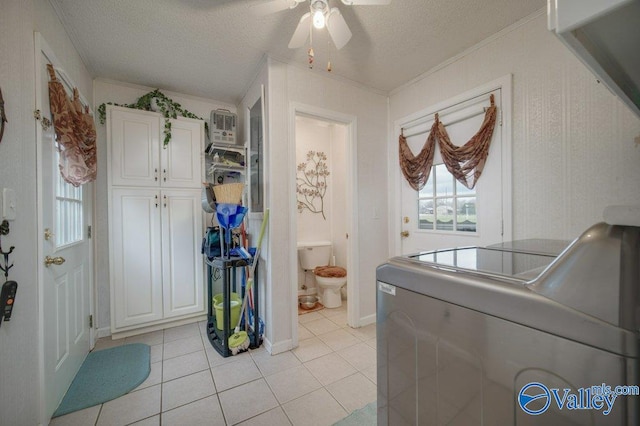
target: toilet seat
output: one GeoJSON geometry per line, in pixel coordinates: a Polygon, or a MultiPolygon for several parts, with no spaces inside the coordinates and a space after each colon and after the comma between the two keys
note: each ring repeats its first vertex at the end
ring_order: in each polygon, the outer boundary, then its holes
{"type": "Polygon", "coordinates": [[[314,275],[325,278],[342,278],[347,276],[347,272],[345,268],[340,267],[336,266],[317,266],[314,270],[314,275]]]}

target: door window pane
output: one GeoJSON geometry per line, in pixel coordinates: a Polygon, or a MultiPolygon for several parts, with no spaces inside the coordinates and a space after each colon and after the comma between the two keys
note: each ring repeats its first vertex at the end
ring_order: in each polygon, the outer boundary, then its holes
{"type": "Polygon", "coordinates": [[[63,180],[59,172],[57,175],[55,211],[56,217],[55,221],[56,225],[55,235],[56,246],[58,247],[74,243],[83,240],[83,210],[82,187],[75,187],[63,180]]]}
{"type": "Polygon", "coordinates": [[[472,233],[477,233],[476,189],[469,189],[459,183],[443,164],[436,164],[432,169],[428,180],[425,186],[421,191],[417,192],[418,228],[424,230],[433,230],[442,231],[452,231],[472,233]]]}
{"type": "Polygon", "coordinates": [[[432,230],[433,228],[435,218],[434,207],[434,203],[432,199],[427,199],[418,201],[419,205],[418,207],[419,213],[419,229],[427,229],[432,230]]]}
{"type": "Polygon", "coordinates": [[[454,198],[440,198],[436,200],[436,229],[441,230],[452,231],[454,228],[454,198]]]}
{"type": "Polygon", "coordinates": [[[476,197],[461,197],[457,199],[457,212],[456,229],[457,231],[472,232],[476,232],[477,223],[476,208],[476,197]]]}
{"type": "Polygon", "coordinates": [[[435,166],[435,176],[436,196],[450,196],[454,195],[454,182],[451,175],[444,164],[439,164],[435,166]]]}

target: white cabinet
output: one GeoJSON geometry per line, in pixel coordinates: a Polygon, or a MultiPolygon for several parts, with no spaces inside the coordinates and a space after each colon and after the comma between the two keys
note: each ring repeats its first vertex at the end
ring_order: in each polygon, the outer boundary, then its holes
{"type": "Polygon", "coordinates": [[[113,188],[111,198],[111,220],[110,224],[111,242],[110,276],[112,289],[111,295],[112,331],[128,327],[149,323],[163,319],[163,306],[161,220],[159,206],[159,191],[154,189],[113,188]]]}
{"type": "Polygon", "coordinates": [[[117,107],[109,107],[108,138],[111,144],[110,167],[111,184],[117,186],[143,186],[181,188],[196,188],[201,185],[202,155],[204,135],[203,121],[182,118],[171,120],[171,140],[167,146],[163,147],[163,139],[164,119],[157,113],[133,110],[117,107]]]}
{"type": "Polygon", "coordinates": [[[203,212],[201,208],[202,156],[204,141],[203,122],[189,119],[172,120],[172,138],[166,148],[162,146],[161,124],[163,119],[159,114],[110,106],[107,111],[107,134],[110,158],[109,192],[110,279],[111,287],[111,322],[112,334],[134,334],[134,330],[144,327],[161,328],[175,321],[196,321],[206,313],[203,276],[204,266],[200,248],[203,231],[203,212]]]}

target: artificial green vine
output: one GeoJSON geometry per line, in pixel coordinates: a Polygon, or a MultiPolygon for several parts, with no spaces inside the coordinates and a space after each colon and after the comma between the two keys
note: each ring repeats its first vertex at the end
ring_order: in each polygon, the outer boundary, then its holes
{"type": "Polygon", "coordinates": [[[199,119],[205,121],[205,131],[208,138],[209,131],[207,122],[194,114],[182,108],[180,104],[173,101],[157,89],[144,95],[138,99],[135,103],[129,104],[118,104],[110,102],[101,104],[97,109],[100,123],[104,124],[106,120],[106,105],[111,105],[147,111],[152,111],[151,102],[154,98],[158,108],[165,118],[164,131],[164,146],[166,147],[171,139],[171,119],[176,119],[178,115],[188,118],[199,119]]]}

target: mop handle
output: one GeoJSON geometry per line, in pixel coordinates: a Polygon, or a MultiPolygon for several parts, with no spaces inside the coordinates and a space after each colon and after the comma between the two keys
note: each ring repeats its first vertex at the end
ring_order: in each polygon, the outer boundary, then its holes
{"type": "MultiPolygon", "coordinates": [[[[262,242],[269,216],[269,209],[266,209],[264,214],[260,232],[253,261],[251,267],[251,272],[246,284],[245,293],[242,304],[241,309],[241,315],[244,314],[247,304],[250,289],[252,288],[254,274],[258,259],[262,242]]],[[[240,323],[239,319],[235,332],[239,332],[240,323]]]]}
{"type": "Polygon", "coordinates": [[[269,217],[269,209],[266,209],[263,218],[256,248],[256,252],[251,267],[251,278],[253,278],[255,270],[259,256],[263,238],[269,217]]]}

